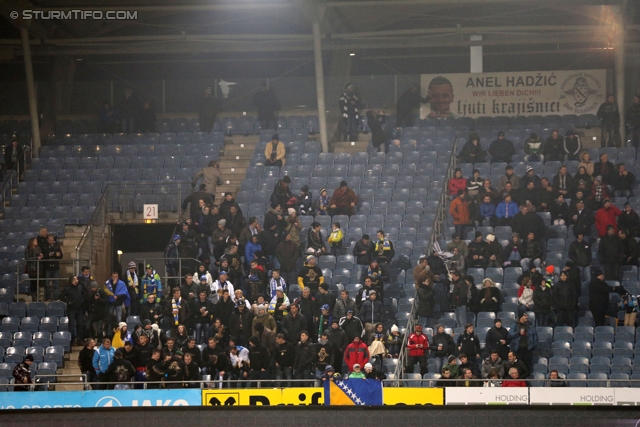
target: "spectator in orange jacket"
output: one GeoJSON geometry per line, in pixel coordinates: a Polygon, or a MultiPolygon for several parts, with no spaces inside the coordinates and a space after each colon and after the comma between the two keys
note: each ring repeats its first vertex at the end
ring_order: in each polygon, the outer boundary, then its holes
{"type": "Polygon", "coordinates": [[[457,232],[459,236],[464,237],[464,230],[465,226],[469,223],[470,219],[470,215],[469,211],[468,202],[464,198],[465,190],[458,190],[457,197],[451,202],[449,210],[451,215],[454,219],[454,224],[457,232]]]}
{"type": "Polygon", "coordinates": [[[621,211],[615,206],[611,203],[610,199],[605,199],[603,207],[599,209],[596,213],[595,218],[595,224],[599,237],[601,238],[606,235],[607,231],[607,227],[610,225],[614,227],[615,234],[617,234],[617,217],[621,215],[621,211]]]}
{"type": "Polygon", "coordinates": [[[360,336],[356,336],[353,340],[346,348],[344,352],[344,363],[348,368],[349,372],[353,372],[353,365],[358,363],[361,367],[368,362],[370,357],[368,348],[366,344],[360,340],[360,336]]]}

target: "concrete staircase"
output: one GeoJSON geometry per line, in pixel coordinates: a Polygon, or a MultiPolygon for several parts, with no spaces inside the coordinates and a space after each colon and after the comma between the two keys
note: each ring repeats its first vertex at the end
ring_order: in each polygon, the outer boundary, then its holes
{"type": "Polygon", "coordinates": [[[65,367],[57,370],[57,374],[72,375],[79,375],[76,377],[65,377],[59,378],[55,387],[55,391],[83,391],[83,386],[79,384],[67,384],[70,383],[77,383],[81,382],[81,371],[78,365],[78,356],[83,347],[81,346],[72,346],[72,353],[65,353],[65,367]]]}
{"type": "Polygon", "coordinates": [[[255,148],[259,141],[259,137],[256,135],[245,136],[240,135],[236,135],[225,138],[224,153],[220,158],[220,166],[225,183],[217,188],[216,205],[222,201],[223,193],[229,191],[235,195],[240,189],[240,185],[246,174],[247,168],[249,167],[251,157],[254,153],[255,148]]]}
{"type": "Polygon", "coordinates": [[[331,144],[334,153],[353,153],[366,152],[368,144],[371,139],[371,135],[369,134],[360,133],[357,141],[341,141],[335,142],[331,144]]]}

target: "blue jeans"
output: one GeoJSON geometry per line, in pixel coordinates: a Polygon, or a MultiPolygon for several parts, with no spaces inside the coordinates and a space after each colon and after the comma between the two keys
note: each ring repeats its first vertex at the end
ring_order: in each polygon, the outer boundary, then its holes
{"type": "Polygon", "coordinates": [[[59,283],[60,273],[60,269],[56,270],[45,270],[45,279],[57,279],[55,280],[47,280],[45,290],[45,300],[57,300],[59,292],[59,283]]]}
{"type": "Polygon", "coordinates": [[[467,306],[463,305],[456,308],[455,307],[455,311],[456,321],[457,327],[465,327],[467,320],[466,314],[467,310],[467,306]]]}
{"type": "Polygon", "coordinates": [[[418,319],[418,323],[424,328],[426,328],[428,323],[429,318],[424,316],[419,316],[418,319]]]}
{"type": "Polygon", "coordinates": [[[271,267],[271,269],[279,269],[281,266],[276,256],[274,255],[268,255],[268,259],[271,267]]]}
{"type": "Polygon", "coordinates": [[[210,323],[196,323],[195,326],[195,333],[196,343],[199,344],[204,344],[206,341],[207,335],[206,337],[207,333],[210,327],[210,323]]]}
{"type": "Polygon", "coordinates": [[[449,359],[445,356],[443,357],[435,357],[434,359],[436,366],[436,372],[434,373],[438,373],[440,374],[442,370],[442,367],[447,363],[447,359],[449,359]]]}
{"type": "Polygon", "coordinates": [[[285,379],[289,381],[285,382],[282,382],[278,383],[278,387],[291,387],[291,383],[290,381],[293,378],[293,369],[292,367],[288,367],[276,366],[275,369],[276,375],[276,379],[281,380],[285,379]]]}
{"type": "Polygon", "coordinates": [[[109,309],[109,325],[107,330],[109,331],[113,329],[118,323],[122,321],[122,305],[117,305],[119,306],[110,306],[109,309]],[[115,325],[111,323],[115,318],[115,325]]]}
{"type": "MultiPolygon", "coordinates": [[[[520,262],[521,267],[523,271],[528,271],[531,260],[530,258],[523,258],[520,262]]],[[[540,267],[541,262],[540,258],[537,258],[533,260],[534,264],[539,271],[540,267]]]]}

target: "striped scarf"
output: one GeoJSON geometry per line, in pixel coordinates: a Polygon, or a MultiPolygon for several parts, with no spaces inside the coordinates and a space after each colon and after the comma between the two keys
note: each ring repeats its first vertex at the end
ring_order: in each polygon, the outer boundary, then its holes
{"type": "Polygon", "coordinates": [[[174,325],[178,326],[179,322],[179,313],[181,306],[182,302],[180,298],[177,301],[174,297],[171,302],[172,304],[172,309],[178,311],[173,313],[174,321],[174,325]]]}

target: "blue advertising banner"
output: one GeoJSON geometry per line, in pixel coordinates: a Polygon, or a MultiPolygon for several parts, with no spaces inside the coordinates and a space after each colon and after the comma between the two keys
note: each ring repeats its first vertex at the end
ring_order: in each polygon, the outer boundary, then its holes
{"type": "Polygon", "coordinates": [[[104,407],[142,407],[165,406],[201,406],[202,394],[200,389],[181,389],[177,390],[120,390],[55,392],[51,391],[33,392],[8,392],[0,393],[0,410],[19,409],[83,408],[104,407]]]}

